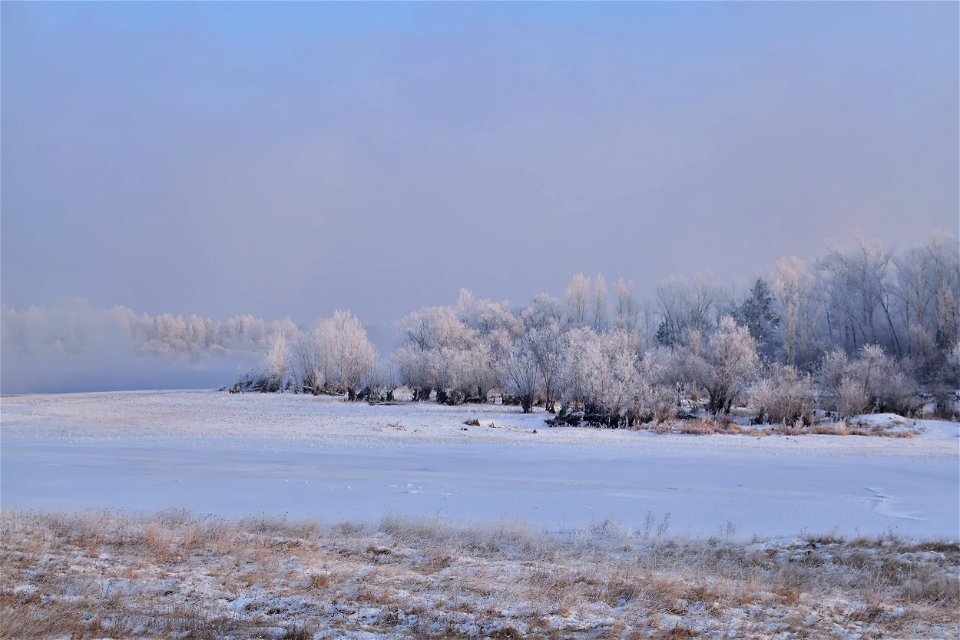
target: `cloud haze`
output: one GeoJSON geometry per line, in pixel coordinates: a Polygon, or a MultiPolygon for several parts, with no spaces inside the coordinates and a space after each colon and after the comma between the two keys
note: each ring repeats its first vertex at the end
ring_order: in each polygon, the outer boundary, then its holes
{"type": "Polygon", "coordinates": [[[918,244],[935,228],[956,229],[958,209],[958,4],[950,3],[329,4],[325,3],[3,3],[2,7],[2,302],[15,310],[81,298],[94,308],[130,307],[140,313],[229,317],[241,313],[306,322],[348,307],[380,333],[412,308],[449,302],[463,286],[483,297],[526,301],[536,291],[560,292],[570,275],[579,271],[626,278],[647,292],[669,274],[711,271],[726,280],[768,271],[782,255],[819,256],[827,239],[846,240],[855,229],[889,246],[918,244]]]}
{"type": "Polygon", "coordinates": [[[3,329],[0,385],[3,393],[141,389],[150,387],[181,388],[224,386],[242,375],[260,372],[270,336],[278,331],[293,336],[298,328],[288,319],[267,322],[248,315],[236,316],[224,322],[196,316],[145,315],[120,306],[109,309],[94,309],[81,300],[70,300],[53,307],[34,307],[18,310],[3,305],[0,311],[3,329]]]}

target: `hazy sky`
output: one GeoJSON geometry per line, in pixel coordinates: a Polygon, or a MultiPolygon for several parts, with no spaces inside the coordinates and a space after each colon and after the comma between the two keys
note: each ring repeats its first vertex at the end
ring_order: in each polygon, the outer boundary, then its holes
{"type": "Polygon", "coordinates": [[[668,274],[712,271],[722,282],[764,272],[782,255],[821,256],[827,240],[848,241],[855,229],[892,247],[920,243],[934,228],[956,230],[958,223],[958,3],[531,4],[27,3],[2,2],[2,303],[19,308],[81,297],[97,308],[121,304],[146,313],[198,314],[222,319],[241,312],[306,321],[348,307],[369,323],[389,323],[419,306],[452,303],[460,286],[488,298],[525,302],[540,290],[558,294],[575,271],[633,280],[644,297],[668,274]]]}

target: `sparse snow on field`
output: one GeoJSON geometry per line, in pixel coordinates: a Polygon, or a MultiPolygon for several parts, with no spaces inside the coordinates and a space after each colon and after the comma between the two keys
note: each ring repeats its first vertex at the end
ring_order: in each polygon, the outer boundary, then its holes
{"type": "Polygon", "coordinates": [[[234,522],[169,512],[143,520],[98,514],[74,515],[7,512],[0,515],[0,637],[75,637],[360,638],[592,638],[607,637],[690,638],[948,638],[958,632],[957,544],[940,541],[912,542],[889,536],[844,540],[831,536],[738,542],[721,537],[700,541],[629,532],[609,523],[559,536],[507,522],[461,528],[441,520],[384,519],[377,524],[299,522],[258,518],[234,522]]]}
{"type": "Polygon", "coordinates": [[[233,517],[260,513],[332,520],[373,521],[388,513],[462,520],[520,519],[558,531],[613,519],[632,529],[668,516],[670,533],[709,535],[731,530],[741,537],[838,531],[849,535],[894,532],[904,535],[957,537],[960,514],[957,424],[932,421],[911,421],[903,427],[920,432],[913,438],[842,436],[659,435],[648,431],[547,427],[543,410],[524,415],[515,407],[488,405],[441,406],[430,403],[372,406],[329,397],[203,392],[148,392],[4,397],[0,403],[2,434],[2,507],[6,508],[73,509],[118,509],[135,513],[175,507],[233,517]]]}

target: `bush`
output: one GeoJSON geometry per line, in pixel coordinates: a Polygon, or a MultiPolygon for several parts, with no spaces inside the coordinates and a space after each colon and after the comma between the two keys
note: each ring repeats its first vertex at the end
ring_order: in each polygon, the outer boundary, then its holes
{"type": "Polygon", "coordinates": [[[809,374],[801,374],[793,367],[788,365],[774,364],[769,367],[766,374],[754,388],[752,402],[760,420],[772,424],[792,423],[799,419],[809,424],[812,412],[816,407],[819,395],[809,374]]]}
{"type": "Polygon", "coordinates": [[[879,345],[866,345],[862,349],[858,358],[852,363],[848,374],[860,380],[869,400],[870,408],[875,411],[905,414],[911,410],[911,402],[917,390],[915,382],[911,376],[902,370],[895,361],[886,354],[879,345]]]}
{"type": "Polygon", "coordinates": [[[835,408],[844,415],[856,415],[867,410],[905,414],[913,409],[912,403],[917,391],[916,381],[903,367],[907,366],[905,362],[899,364],[885,353],[879,345],[865,345],[855,358],[849,358],[839,349],[825,355],[819,371],[819,377],[824,390],[830,392],[835,399],[835,408]]]}
{"type": "Polygon", "coordinates": [[[848,376],[844,376],[841,380],[838,388],[836,405],[839,412],[845,416],[851,416],[861,414],[866,410],[870,403],[865,386],[862,381],[854,377],[848,376]]]}

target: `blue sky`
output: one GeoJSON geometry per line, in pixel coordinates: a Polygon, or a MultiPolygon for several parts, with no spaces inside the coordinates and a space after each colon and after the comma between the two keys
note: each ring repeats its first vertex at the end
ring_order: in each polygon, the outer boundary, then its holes
{"type": "Polygon", "coordinates": [[[342,307],[384,327],[419,306],[450,303],[461,286],[487,297],[524,302],[540,290],[558,294],[575,271],[633,280],[642,296],[668,275],[711,271],[723,282],[763,274],[783,255],[817,256],[829,240],[847,242],[855,231],[894,247],[915,244],[940,227],[956,231],[958,212],[958,5],[954,3],[23,3],[2,3],[2,302],[8,306],[49,305],[78,297],[99,308],[120,304],[149,313],[192,313],[221,318],[245,312],[306,322],[342,307]]]}

